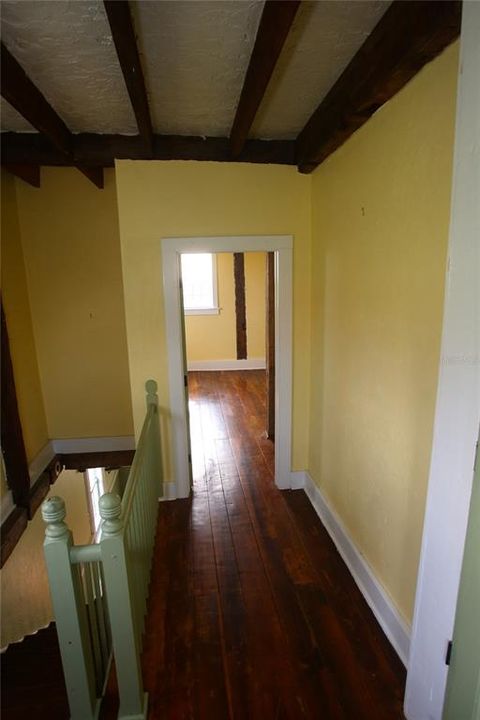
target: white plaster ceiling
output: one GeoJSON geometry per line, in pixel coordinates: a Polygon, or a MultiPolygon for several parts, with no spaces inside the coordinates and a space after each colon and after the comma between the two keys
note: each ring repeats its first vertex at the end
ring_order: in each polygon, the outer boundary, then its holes
{"type": "Polygon", "coordinates": [[[251,137],[264,138],[293,139],[298,135],[318,105],[336,81],[377,23],[390,3],[383,0],[319,0],[312,2],[302,2],[279,59],[250,133],[251,137]]]}
{"type": "MultiPolygon", "coordinates": [[[[32,81],[41,91],[72,132],[126,133],[137,134],[137,127],[117,57],[103,3],[88,0],[1,0],[1,31],[3,43],[18,61],[32,81]]],[[[2,124],[2,129],[16,129],[2,124]]]]}
{"type": "MultiPolygon", "coordinates": [[[[263,0],[141,0],[131,5],[154,129],[157,133],[224,137],[229,135],[263,8],[263,0]]],[[[2,40],[72,132],[116,133],[135,134],[137,129],[102,2],[98,0],[4,0],[0,3],[2,40]]],[[[250,134],[254,137],[287,139],[295,137],[388,7],[386,0],[307,0],[301,5],[250,134]]],[[[1,130],[28,131],[33,129],[3,100],[1,107],[1,130]]]]}
{"type": "Polygon", "coordinates": [[[232,125],[239,96],[255,39],[264,2],[246,1],[175,1],[143,2],[136,5],[135,20],[153,123],[155,131],[170,134],[228,136],[232,125]]]}

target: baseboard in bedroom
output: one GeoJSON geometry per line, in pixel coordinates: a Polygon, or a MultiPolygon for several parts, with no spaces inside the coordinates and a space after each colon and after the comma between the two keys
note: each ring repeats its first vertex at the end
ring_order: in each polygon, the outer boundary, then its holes
{"type": "Polygon", "coordinates": [[[410,638],[410,629],[401,616],[371,568],[349,535],[341,520],[329,504],[322,492],[307,472],[292,473],[291,489],[304,489],[319,517],[333,541],[361,592],[387,637],[406,668],[408,664],[410,638]]]}
{"type": "Polygon", "coordinates": [[[249,358],[241,360],[232,359],[205,361],[189,361],[187,364],[188,371],[199,371],[244,370],[251,370],[266,369],[265,358],[249,358]]]}

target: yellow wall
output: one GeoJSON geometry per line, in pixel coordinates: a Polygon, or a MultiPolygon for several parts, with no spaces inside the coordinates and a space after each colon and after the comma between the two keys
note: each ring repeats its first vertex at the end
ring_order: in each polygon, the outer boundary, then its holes
{"type": "MultiPolygon", "coordinates": [[[[217,266],[217,279],[218,301],[220,311],[218,315],[187,315],[185,320],[187,361],[236,360],[236,325],[233,253],[220,253],[216,256],[217,266]]],[[[245,285],[247,328],[247,358],[265,359],[265,253],[245,253],[245,285]]]]}
{"type": "MultiPolygon", "coordinates": [[[[45,534],[45,527],[40,511],[38,511],[0,572],[1,594],[1,647],[16,641],[50,623],[53,618],[50,596],[43,552],[43,542],[45,534]]],[[[50,491],[49,496],[58,495],[65,500],[67,511],[66,521],[73,534],[74,542],[78,544],[90,543],[90,526],[83,473],[73,471],[63,471],[50,491]]]]}
{"type": "Polygon", "coordinates": [[[345,524],[350,534],[407,621],[412,617],[431,448],[441,332],[446,252],[448,233],[458,53],[456,44],[419,73],[408,85],[314,173],[312,191],[312,330],[310,472],[345,524]]]}
{"type": "Polygon", "coordinates": [[[19,412],[28,462],[31,461],[48,441],[48,433],[33,332],[30,305],[18,218],[17,204],[14,177],[2,170],[1,185],[1,276],[2,296],[7,324],[19,412]]]}
{"type": "Polygon", "coordinates": [[[113,170],[105,170],[105,189],[100,191],[75,168],[42,168],[42,188],[37,190],[20,181],[16,182],[20,225],[31,305],[33,326],[49,433],[51,438],[131,435],[133,431],[128,369],[115,181],[113,170]]]}
{"type": "Polygon", "coordinates": [[[293,464],[296,469],[304,468],[307,460],[309,394],[308,390],[310,313],[309,288],[310,244],[310,178],[299,174],[295,168],[282,166],[185,162],[117,161],[116,169],[129,359],[135,426],[138,434],[144,414],[143,382],[151,376],[159,381],[159,401],[168,414],[167,358],[162,287],[162,273],[160,247],[162,237],[290,234],[294,236],[294,356],[293,464]]]}

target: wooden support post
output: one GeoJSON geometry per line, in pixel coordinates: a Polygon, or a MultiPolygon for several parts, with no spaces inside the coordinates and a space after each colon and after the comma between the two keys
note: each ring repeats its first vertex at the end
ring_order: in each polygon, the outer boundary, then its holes
{"type": "Polygon", "coordinates": [[[98,717],[99,703],[96,697],[93,659],[89,638],[88,622],[78,566],[70,564],[70,549],[73,543],[71,532],[64,521],[66,515],[65,504],[61,497],[51,497],[42,504],[42,517],[47,525],[44,546],[44,551],[57,630],[71,715],[71,720],[93,720],[98,717]]]}
{"type": "Polygon", "coordinates": [[[121,516],[122,507],[120,497],[111,493],[106,493],[100,498],[99,507],[102,523],[101,550],[108,604],[113,646],[120,699],[118,720],[146,720],[147,715],[148,695],[143,693],[139,648],[135,630],[136,624],[134,609],[133,588],[129,577],[123,520],[121,516]]]}
{"type": "Polygon", "coordinates": [[[235,292],[236,328],[237,359],[247,359],[247,331],[246,310],[245,287],[245,280],[244,257],[244,253],[234,253],[234,270],[235,292]]]}

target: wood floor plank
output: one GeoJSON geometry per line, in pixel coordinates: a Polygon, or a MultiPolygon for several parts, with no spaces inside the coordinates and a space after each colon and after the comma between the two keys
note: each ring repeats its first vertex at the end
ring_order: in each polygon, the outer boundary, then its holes
{"type": "MultiPolygon", "coordinates": [[[[160,504],[142,663],[145,688],[149,693],[149,720],[401,720],[405,672],[303,491],[279,491],[274,484],[274,444],[266,438],[265,372],[259,371],[189,373],[189,399],[192,453],[193,497],[160,504]]],[[[14,681],[9,673],[10,689],[1,705],[6,717],[68,718],[64,705],[52,712],[50,697],[63,697],[51,686],[42,702],[40,687],[35,687],[35,703],[28,697],[24,673],[14,681]]],[[[104,719],[115,718],[115,681],[108,690],[111,710],[104,719]]],[[[20,651],[20,646],[8,651],[1,664],[20,651]]],[[[37,660],[33,654],[25,667],[31,670],[37,660]]]]}

